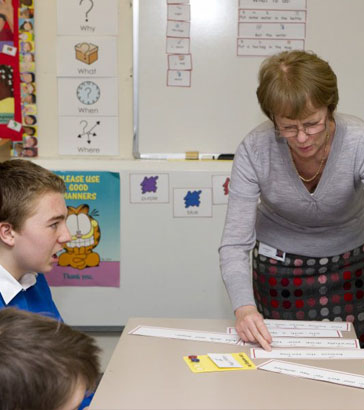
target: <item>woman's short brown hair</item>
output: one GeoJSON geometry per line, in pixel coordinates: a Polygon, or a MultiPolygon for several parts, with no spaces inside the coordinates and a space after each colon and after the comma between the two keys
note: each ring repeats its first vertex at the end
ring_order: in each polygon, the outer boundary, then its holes
{"type": "Polygon", "coordinates": [[[262,110],[271,120],[274,120],[274,115],[278,115],[293,119],[297,119],[302,118],[311,113],[310,108],[315,108],[328,107],[330,117],[335,110],[339,100],[336,76],[328,63],[312,52],[294,50],[296,51],[284,52],[269,57],[263,61],[259,71],[259,85],[257,89],[257,97],[262,110]]]}

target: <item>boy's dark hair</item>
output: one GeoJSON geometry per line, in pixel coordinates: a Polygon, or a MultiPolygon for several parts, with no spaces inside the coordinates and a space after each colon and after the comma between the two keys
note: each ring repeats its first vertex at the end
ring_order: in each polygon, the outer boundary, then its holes
{"type": "Polygon", "coordinates": [[[7,222],[11,224],[14,230],[20,231],[25,221],[34,211],[34,202],[41,196],[47,193],[65,193],[66,189],[64,182],[61,178],[48,170],[28,160],[15,159],[0,163],[0,222],[7,222]]]}
{"type": "Polygon", "coordinates": [[[100,351],[93,338],[53,319],[33,313],[13,308],[5,308],[0,310],[0,410],[54,410],[65,404],[70,398],[79,382],[83,382],[88,390],[94,389],[99,375],[99,356],[100,351]]]}

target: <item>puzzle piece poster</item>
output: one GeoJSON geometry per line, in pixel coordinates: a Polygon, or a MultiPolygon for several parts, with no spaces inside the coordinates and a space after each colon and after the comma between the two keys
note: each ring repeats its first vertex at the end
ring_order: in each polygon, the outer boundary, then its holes
{"type": "Polygon", "coordinates": [[[120,173],[106,172],[97,172],[55,171],[56,174],[63,178],[67,187],[65,197],[68,213],[66,222],[72,238],[65,246],[58,256],[58,262],[47,276],[48,283],[52,286],[93,286],[120,287],[120,173]]]}

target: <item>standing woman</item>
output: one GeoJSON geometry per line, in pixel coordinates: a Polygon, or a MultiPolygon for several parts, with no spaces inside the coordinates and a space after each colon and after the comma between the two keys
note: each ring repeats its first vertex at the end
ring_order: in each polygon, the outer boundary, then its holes
{"type": "Polygon", "coordinates": [[[238,147],[233,165],[227,214],[221,246],[219,250],[222,275],[235,312],[237,332],[244,341],[257,342],[266,350],[270,350],[271,336],[262,318],[297,320],[328,320],[353,322],[360,342],[364,344],[364,155],[364,122],[357,117],[335,114],[338,101],[338,93],[336,76],[329,64],[312,52],[292,51],[268,57],[260,68],[257,95],[261,109],[269,119],[250,132],[238,147]],[[250,269],[250,254],[252,250],[252,273],[250,269]]]}

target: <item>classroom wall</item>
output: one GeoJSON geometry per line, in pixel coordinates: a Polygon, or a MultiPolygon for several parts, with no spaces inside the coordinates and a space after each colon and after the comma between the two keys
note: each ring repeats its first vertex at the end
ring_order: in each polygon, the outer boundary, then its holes
{"type": "Polygon", "coordinates": [[[121,238],[120,253],[120,288],[96,287],[53,287],[52,292],[57,305],[67,323],[78,326],[120,326],[125,325],[129,317],[185,317],[208,318],[228,318],[232,316],[231,306],[220,275],[218,252],[225,216],[226,204],[211,205],[211,217],[174,217],[174,203],[173,194],[175,188],[199,189],[212,187],[212,175],[230,175],[231,161],[193,161],[187,171],[184,161],[130,161],[108,160],[98,161],[65,159],[61,160],[39,158],[35,162],[51,170],[108,170],[120,173],[121,196],[120,200],[121,216],[120,234],[121,238]],[[130,192],[130,176],[134,174],[151,175],[168,174],[169,201],[165,203],[132,203],[130,192]]]}

